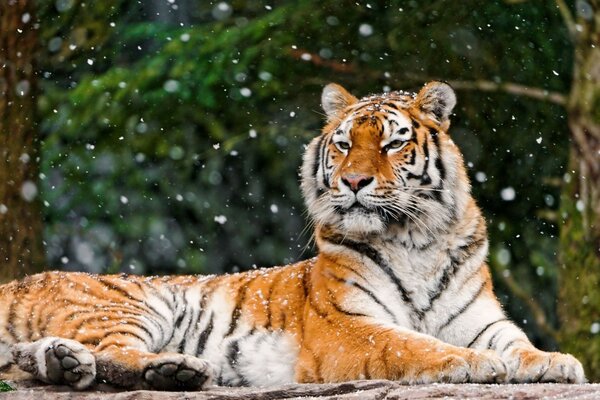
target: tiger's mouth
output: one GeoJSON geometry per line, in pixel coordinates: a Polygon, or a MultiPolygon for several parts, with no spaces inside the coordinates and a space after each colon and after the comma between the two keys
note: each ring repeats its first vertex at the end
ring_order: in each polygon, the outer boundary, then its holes
{"type": "Polygon", "coordinates": [[[356,200],[356,201],[349,206],[350,207],[336,206],[335,208],[338,213],[343,215],[348,214],[354,213],[369,214],[377,213],[376,209],[368,207],[356,200]]]}
{"type": "Polygon", "coordinates": [[[350,205],[345,207],[341,206],[336,206],[335,209],[340,218],[339,224],[341,229],[346,233],[354,233],[363,234],[380,233],[387,229],[387,219],[382,214],[378,207],[370,207],[361,203],[357,200],[350,205]]]}
{"type": "Polygon", "coordinates": [[[372,223],[376,221],[380,222],[386,226],[390,224],[404,224],[408,221],[409,217],[406,213],[395,210],[391,210],[383,206],[370,206],[363,204],[358,200],[357,200],[348,207],[339,206],[335,206],[335,211],[347,222],[352,219],[361,220],[366,218],[372,223]]]}

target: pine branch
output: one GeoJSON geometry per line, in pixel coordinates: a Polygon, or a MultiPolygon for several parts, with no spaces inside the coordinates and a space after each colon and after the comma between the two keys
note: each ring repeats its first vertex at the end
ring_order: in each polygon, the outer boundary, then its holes
{"type": "Polygon", "coordinates": [[[568,6],[564,0],[555,0],[557,8],[558,8],[560,13],[569,32],[569,35],[572,41],[574,41],[576,37],[577,32],[576,27],[576,23],[570,10],[568,6]]]}
{"type": "Polygon", "coordinates": [[[538,100],[545,101],[559,105],[564,106],[567,104],[567,97],[562,93],[550,91],[540,88],[528,86],[510,82],[498,83],[486,80],[466,81],[454,81],[447,81],[452,87],[458,90],[477,90],[487,92],[502,92],[510,94],[532,98],[538,100]]]}
{"type": "MultiPolygon", "coordinates": [[[[564,94],[536,87],[532,87],[512,82],[504,82],[498,83],[487,80],[477,80],[471,81],[440,79],[433,77],[424,76],[408,73],[403,77],[394,80],[399,85],[407,81],[414,82],[423,83],[434,80],[439,80],[444,81],[451,85],[455,90],[475,90],[485,92],[499,92],[526,97],[559,105],[566,106],[567,102],[567,98],[564,94]]],[[[358,73],[356,65],[343,63],[337,61],[324,59],[318,55],[303,49],[294,49],[289,52],[293,58],[307,62],[319,67],[323,67],[331,70],[337,73],[342,73],[352,75],[358,73]]],[[[378,71],[360,69],[360,73],[362,77],[366,77],[373,80],[381,80],[383,75],[378,71]]]]}

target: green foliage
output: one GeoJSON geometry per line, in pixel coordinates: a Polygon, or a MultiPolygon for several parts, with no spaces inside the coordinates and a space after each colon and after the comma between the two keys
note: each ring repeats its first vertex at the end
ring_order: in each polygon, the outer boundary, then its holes
{"type": "Polygon", "coordinates": [[[5,392],[14,391],[15,389],[11,386],[5,382],[0,380],[0,392],[5,392]]]}
{"type": "MultiPolygon", "coordinates": [[[[39,101],[43,120],[42,194],[46,204],[47,240],[50,264],[70,269],[139,273],[216,272],[285,263],[308,256],[310,232],[300,235],[306,224],[296,176],[304,146],[323,124],[318,100],[322,86],[332,80],[341,83],[358,95],[392,89],[416,90],[428,79],[510,81],[567,93],[570,78],[571,50],[559,15],[553,4],[490,2],[409,1],[356,3],[305,0],[280,2],[271,8],[254,2],[232,1],[232,14],[216,20],[211,15],[217,5],[184,2],[192,9],[187,15],[157,17],[139,5],[121,1],[82,3],[75,0],[65,16],[49,2],[43,13],[46,48],[55,36],[62,39],[60,51],[45,58],[44,97],[39,101]],[[100,32],[71,51],[69,45],[79,30],[100,32]],[[187,19],[183,26],[167,21],[170,17],[187,19]]],[[[451,134],[463,150],[473,181],[473,190],[490,223],[492,264],[512,274],[532,293],[538,293],[548,314],[555,313],[558,184],[566,161],[568,141],[564,110],[541,102],[499,93],[460,91],[451,134]],[[515,198],[504,201],[500,193],[514,189],[515,198]]],[[[500,279],[497,286],[511,313],[519,322],[532,320],[521,304],[508,296],[500,279]]],[[[554,345],[529,323],[524,326],[547,347],[554,345]]]]}

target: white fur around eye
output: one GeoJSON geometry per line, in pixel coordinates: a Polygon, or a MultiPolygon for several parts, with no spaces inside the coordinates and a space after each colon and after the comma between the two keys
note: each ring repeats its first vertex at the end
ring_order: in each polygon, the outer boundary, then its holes
{"type": "Polygon", "coordinates": [[[403,128],[398,129],[396,133],[393,136],[393,140],[397,139],[405,141],[411,138],[412,134],[412,132],[411,128],[407,127],[403,127],[403,128]]]}

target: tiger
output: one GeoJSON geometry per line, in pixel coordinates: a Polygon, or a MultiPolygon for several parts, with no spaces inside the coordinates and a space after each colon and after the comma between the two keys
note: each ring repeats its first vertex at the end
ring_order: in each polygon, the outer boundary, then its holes
{"type": "Polygon", "coordinates": [[[320,101],[326,118],[323,130],[307,144],[300,169],[301,187],[314,233],[317,256],[289,265],[231,274],[174,276],[99,275],[77,272],[44,272],[0,286],[0,365],[6,375],[20,369],[39,381],[85,390],[103,382],[126,389],[201,390],[211,385],[238,386],[270,386],[294,383],[340,382],[363,379],[388,379],[404,384],[451,383],[552,382],[579,383],[587,381],[581,363],[571,355],[537,350],[523,331],[508,318],[494,293],[487,259],[488,245],[486,222],[473,197],[462,154],[448,133],[457,95],[447,83],[435,81],[426,84],[416,93],[394,91],[358,98],[334,82],[324,87],[320,101]]]}

